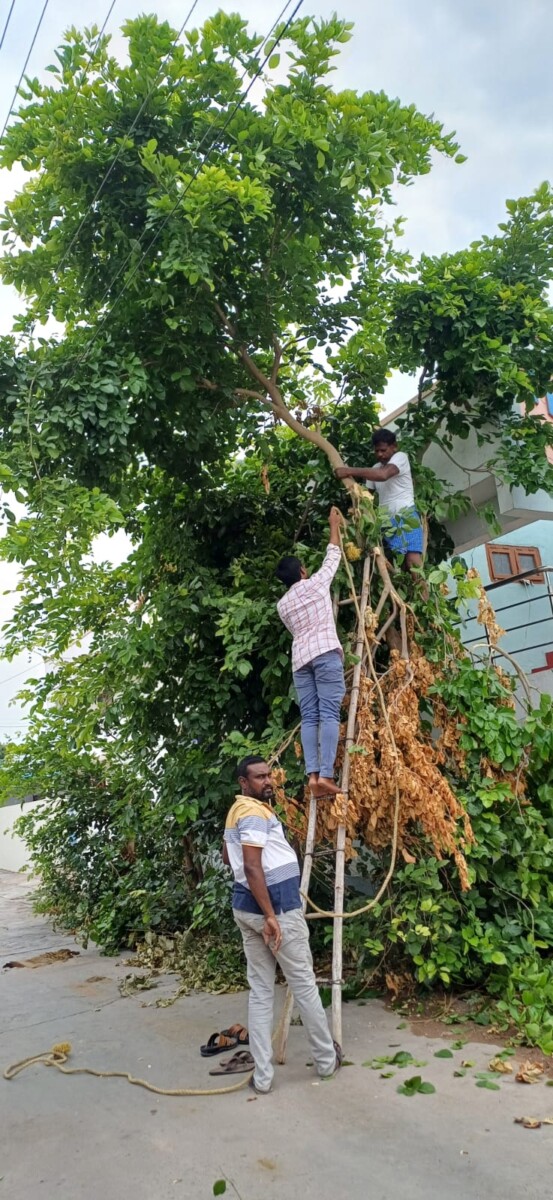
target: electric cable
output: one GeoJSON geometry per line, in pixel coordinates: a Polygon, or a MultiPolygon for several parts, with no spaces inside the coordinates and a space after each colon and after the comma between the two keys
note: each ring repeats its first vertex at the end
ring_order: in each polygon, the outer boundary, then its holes
{"type": "Polygon", "coordinates": [[[10,22],[11,17],[15,6],[15,0],[12,0],[5,24],[0,39],[0,51],[2,47],[4,42],[4,41],[10,22]]]}
{"type": "Polygon", "coordinates": [[[29,49],[17,84],[15,89],[10,108],[6,117],[4,123],[0,137],[0,143],[2,142],[8,123],[10,116],[12,115],[16,99],[22,82],[42,24],[43,19],[49,4],[49,0],[45,0],[39,19],[37,23],[29,49]]]}
{"type": "MultiPolygon", "coordinates": [[[[146,246],[139,260],[135,265],[128,278],[110,306],[109,316],[120,301],[135,277],[143,262],[183,200],[203,168],[209,162],[209,156],[217,138],[223,134],[236,114],[245,102],[252,88],[261,74],[275,49],[286,33],[303,4],[303,0],[298,0],[292,13],[263,59],[244,93],[233,107],[221,127],[206,132],[195,151],[199,152],[210,133],[215,133],[206,154],[196,168],[186,186],[169,212],[146,246]]],[[[105,291],[100,302],[101,308],[115,284],[127,266],[135,250],[129,252],[105,291]]],[[[85,360],[101,330],[108,315],[107,312],[101,319],[84,352],[77,361],[76,367],[85,360]]],[[[274,22],[262,45],[266,43],[281,19],[283,14],[290,5],[291,0],[289,0],[274,22]]],[[[138,245],[142,243],[146,230],[137,240],[138,245]]],[[[74,371],[65,385],[66,387],[73,376],[74,371]]],[[[242,82],[247,72],[242,75],[242,82]]]]}

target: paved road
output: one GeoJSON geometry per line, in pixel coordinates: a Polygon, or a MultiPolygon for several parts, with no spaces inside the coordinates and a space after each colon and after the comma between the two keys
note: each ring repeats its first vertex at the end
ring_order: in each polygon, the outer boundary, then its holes
{"type": "MultiPolygon", "coordinates": [[[[31,1068],[9,1084],[0,1079],[0,1200],[43,1200],[210,1200],[215,1179],[228,1177],[227,1196],[249,1200],[550,1200],[552,1192],[553,1126],[531,1131],[512,1124],[516,1115],[553,1113],[553,1089],[502,1081],[499,1093],[476,1088],[472,1073],[456,1079],[452,1071],[461,1057],[475,1060],[476,1069],[484,1069],[494,1049],[483,1045],[466,1046],[451,1059],[434,1059],[434,1053],[446,1043],[397,1029],[398,1019],[375,1002],[345,1007],[346,1053],[354,1064],[329,1083],[315,1083],[302,1028],[291,1029],[289,1063],[278,1070],[276,1091],[267,1098],[254,1098],[245,1092],[223,1097],[192,1099],[161,1098],[120,1081],[64,1076],[43,1067],[31,1068]],[[400,1076],[386,1080],[360,1064],[373,1056],[395,1053],[398,1045],[429,1064],[419,1071],[438,1088],[434,1095],[407,1098],[395,1092],[400,1076]]],[[[121,999],[116,984],[129,968],[90,949],[72,960],[34,970],[8,970],[0,972],[0,1066],[49,1048],[59,1040],[73,1043],[72,1064],[130,1071],[167,1087],[209,1087],[208,1065],[197,1052],[212,1031],[246,1018],[246,995],[191,996],[164,1010],[142,1005],[174,990],[175,978],[162,981],[159,990],[121,999]]],[[[29,884],[21,877],[0,871],[0,962],[73,945],[70,938],[54,934],[48,923],[32,915],[29,884]]]]}

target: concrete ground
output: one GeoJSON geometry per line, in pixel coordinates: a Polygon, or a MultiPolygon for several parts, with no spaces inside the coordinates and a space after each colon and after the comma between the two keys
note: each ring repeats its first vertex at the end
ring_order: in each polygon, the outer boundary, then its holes
{"type": "MultiPolygon", "coordinates": [[[[157,1096],[121,1081],[78,1076],[68,1078],[39,1064],[9,1082],[0,1079],[0,1199],[119,1200],[209,1200],[216,1180],[227,1177],[227,1195],[245,1200],[411,1200],[548,1200],[552,1193],[553,1125],[530,1131],[512,1123],[516,1116],[553,1114],[553,1092],[543,1085],[526,1086],[501,1076],[499,1092],[476,1088],[474,1071],[486,1069],[494,1047],[468,1043],[449,1060],[433,1057],[448,1041],[417,1037],[378,1001],[346,1005],[344,1013],[346,1055],[353,1063],[330,1082],[318,1083],[311,1067],[303,1029],[291,1027],[288,1064],[278,1069],[274,1094],[255,1098],[248,1091],[212,1098],[172,1098],[157,1096]],[[390,1080],[362,1065],[368,1058],[395,1053],[401,1047],[428,1065],[400,1071],[390,1080]],[[418,1073],[436,1086],[436,1093],[409,1098],[395,1091],[402,1079],[418,1073]],[[463,1058],[476,1062],[464,1078],[453,1077],[463,1058]]],[[[66,1040],[73,1045],[71,1064],[125,1070],[166,1087],[207,1087],[227,1082],[208,1077],[209,1062],[201,1058],[197,1048],[215,1030],[246,1019],[247,995],[192,995],[163,1010],[152,1005],[157,997],[174,991],[175,977],[164,979],[157,990],[121,998],[116,981],[131,969],[90,949],[69,961],[34,969],[7,969],[0,973],[0,1068],[66,1040]]],[[[0,963],[64,947],[75,948],[70,937],[54,934],[47,922],[32,915],[29,883],[21,876],[0,871],[0,963]]]]}

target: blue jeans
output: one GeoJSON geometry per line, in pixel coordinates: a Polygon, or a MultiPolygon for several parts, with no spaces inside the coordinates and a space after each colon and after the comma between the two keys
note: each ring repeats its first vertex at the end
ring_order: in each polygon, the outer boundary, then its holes
{"type": "Polygon", "coordinates": [[[345,693],[343,660],[339,650],[332,650],[318,656],[292,674],[301,714],[301,738],[307,774],[318,772],[324,778],[333,778],[339,733],[341,703],[345,693]]]}

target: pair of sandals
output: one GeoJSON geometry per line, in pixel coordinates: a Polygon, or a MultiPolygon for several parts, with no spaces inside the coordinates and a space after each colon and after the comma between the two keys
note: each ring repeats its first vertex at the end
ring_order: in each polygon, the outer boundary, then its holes
{"type": "MultiPolygon", "coordinates": [[[[239,1046],[243,1047],[249,1045],[249,1039],[248,1030],[240,1024],[235,1024],[227,1029],[212,1034],[205,1045],[200,1047],[200,1052],[203,1057],[209,1057],[223,1054],[239,1046]]],[[[228,1060],[208,1072],[212,1076],[219,1076],[250,1072],[254,1070],[254,1061],[248,1050],[240,1049],[228,1060]]]]}

